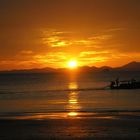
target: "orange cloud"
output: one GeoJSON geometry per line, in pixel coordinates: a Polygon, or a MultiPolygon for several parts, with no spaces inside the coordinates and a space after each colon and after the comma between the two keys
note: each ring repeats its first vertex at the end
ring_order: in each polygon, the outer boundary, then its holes
{"type": "Polygon", "coordinates": [[[43,36],[42,39],[43,44],[51,47],[69,47],[73,46],[78,47],[94,47],[94,45],[98,45],[101,44],[102,41],[108,40],[113,36],[108,34],[103,34],[97,35],[91,34],[85,38],[84,36],[80,38],[78,37],[73,37],[76,36],[80,36],[77,34],[78,35],[74,35],[77,33],[67,32],[63,32],[52,30],[47,30],[43,29],[46,31],[42,31],[43,36]]]}

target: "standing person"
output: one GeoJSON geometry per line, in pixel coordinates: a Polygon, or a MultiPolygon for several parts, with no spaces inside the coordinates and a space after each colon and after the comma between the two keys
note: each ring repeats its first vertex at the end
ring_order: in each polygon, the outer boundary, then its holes
{"type": "Polygon", "coordinates": [[[119,78],[118,77],[115,81],[116,83],[117,88],[119,85],[119,78]]]}
{"type": "Polygon", "coordinates": [[[113,89],[115,84],[114,80],[113,82],[112,80],[110,85],[111,89],[113,89]]]}

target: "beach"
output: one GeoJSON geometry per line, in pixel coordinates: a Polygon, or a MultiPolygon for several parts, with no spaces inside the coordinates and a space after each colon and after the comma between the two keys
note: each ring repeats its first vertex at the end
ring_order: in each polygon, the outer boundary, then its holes
{"type": "Polygon", "coordinates": [[[108,79],[108,74],[100,77],[95,77],[91,75],[87,75],[84,77],[79,77],[71,82],[65,75],[34,74],[27,75],[19,74],[9,75],[1,75],[0,86],[0,140],[65,140],[70,139],[74,140],[78,139],[89,140],[87,139],[96,140],[139,140],[140,138],[140,89],[132,90],[111,90],[104,88],[108,83],[112,79],[108,79]]]}
{"type": "Polygon", "coordinates": [[[89,140],[87,139],[98,140],[139,140],[140,138],[140,112],[114,112],[108,113],[95,113],[87,115],[71,116],[63,118],[57,117],[47,118],[47,114],[41,117],[41,113],[40,115],[31,115],[29,116],[25,115],[25,117],[20,116],[20,115],[16,117],[16,116],[5,118],[4,117],[0,119],[0,139],[3,140],[53,140],[78,139],[89,140]]]}

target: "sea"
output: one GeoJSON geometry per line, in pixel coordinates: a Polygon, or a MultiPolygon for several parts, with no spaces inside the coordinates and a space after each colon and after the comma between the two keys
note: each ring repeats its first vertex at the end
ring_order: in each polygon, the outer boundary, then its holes
{"type": "Polygon", "coordinates": [[[140,112],[140,89],[118,90],[111,90],[109,87],[110,81],[115,80],[117,77],[121,80],[129,80],[133,78],[140,81],[140,72],[113,72],[91,73],[84,73],[69,72],[65,73],[6,73],[0,74],[0,118],[27,119],[33,118],[38,119],[43,119],[47,118],[51,119],[56,118],[79,117],[84,117],[88,114],[98,112],[140,112]]]}

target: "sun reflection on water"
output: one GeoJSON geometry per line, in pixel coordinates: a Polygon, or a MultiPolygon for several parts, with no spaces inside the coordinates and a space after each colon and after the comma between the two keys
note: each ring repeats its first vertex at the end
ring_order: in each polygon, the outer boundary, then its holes
{"type": "MultiPolygon", "coordinates": [[[[70,117],[74,117],[78,116],[78,112],[77,112],[80,108],[78,98],[78,91],[71,91],[68,95],[68,104],[67,108],[69,112],[68,113],[69,118],[70,117]]],[[[78,89],[78,84],[75,82],[70,82],[68,86],[70,90],[74,90],[78,89]]]]}
{"type": "Polygon", "coordinates": [[[68,115],[69,116],[73,117],[78,115],[78,112],[69,112],[68,115]]]}
{"type": "Polygon", "coordinates": [[[78,89],[78,84],[75,82],[70,82],[68,86],[70,90],[78,89]]]}

